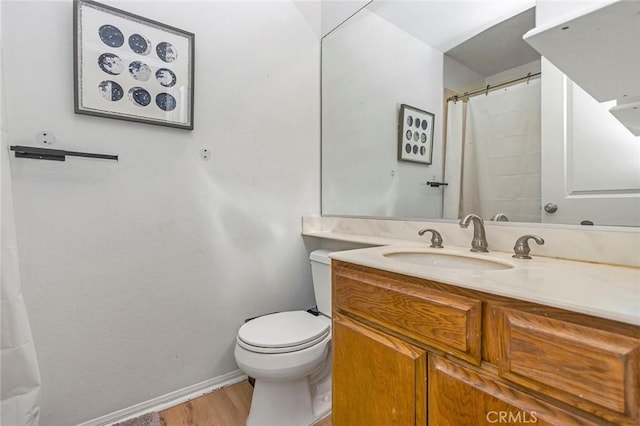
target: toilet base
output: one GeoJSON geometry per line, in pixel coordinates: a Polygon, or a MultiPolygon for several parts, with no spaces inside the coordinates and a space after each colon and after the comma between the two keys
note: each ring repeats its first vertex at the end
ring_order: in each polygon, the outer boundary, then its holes
{"type": "Polygon", "coordinates": [[[297,380],[282,382],[268,382],[256,380],[249,415],[246,426],[294,426],[311,425],[316,419],[313,410],[312,398],[307,376],[297,380]]]}
{"type": "Polygon", "coordinates": [[[311,392],[314,418],[314,422],[321,419],[331,412],[332,402],[332,378],[329,371],[329,374],[315,384],[311,384],[311,392]]]}

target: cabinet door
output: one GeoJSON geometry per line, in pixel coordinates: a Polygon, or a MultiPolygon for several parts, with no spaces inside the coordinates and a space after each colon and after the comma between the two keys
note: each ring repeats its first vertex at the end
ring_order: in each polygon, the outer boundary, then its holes
{"type": "Polygon", "coordinates": [[[334,426],[374,425],[387,426],[394,425],[405,426],[426,424],[426,351],[343,316],[333,313],[333,397],[332,420],[334,426]]]}
{"type": "Polygon", "coordinates": [[[429,426],[469,426],[497,424],[533,424],[537,426],[558,425],[566,426],[573,425],[599,425],[608,424],[585,414],[585,417],[563,409],[525,393],[517,390],[497,377],[478,369],[467,367],[440,357],[429,355],[428,398],[429,426]]]}

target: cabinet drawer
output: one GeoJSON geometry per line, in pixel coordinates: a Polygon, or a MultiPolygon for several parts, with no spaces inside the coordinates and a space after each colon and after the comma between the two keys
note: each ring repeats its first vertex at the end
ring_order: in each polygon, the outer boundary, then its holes
{"type": "Polygon", "coordinates": [[[481,302],[475,299],[446,293],[426,287],[418,282],[399,281],[384,273],[376,274],[333,265],[333,305],[336,310],[350,313],[389,330],[466,360],[476,365],[480,365],[481,351],[481,302]]]}
{"type": "Polygon", "coordinates": [[[543,316],[506,308],[500,308],[498,317],[500,358],[498,368],[501,376],[557,399],[567,402],[586,411],[615,420],[621,424],[636,424],[638,418],[640,361],[640,339],[543,316]]]}

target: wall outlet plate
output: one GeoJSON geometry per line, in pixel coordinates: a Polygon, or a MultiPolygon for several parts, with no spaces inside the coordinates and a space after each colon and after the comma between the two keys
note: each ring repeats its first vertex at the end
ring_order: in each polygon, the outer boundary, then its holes
{"type": "Polygon", "coordinates": [[[56,140],[56,138],[54,134],[48,131],[41,131],[36,134],[36,141],[39,143],[46,145],[51,145],[55,144],[56,140]]]}
{"type": "Polygon", "coordinates": [[[211,151],[207,149],[201,149],[200,151],[200,155],[202,159],[206,161],[210,159],[212,154],[211,155],[211,151]]]}

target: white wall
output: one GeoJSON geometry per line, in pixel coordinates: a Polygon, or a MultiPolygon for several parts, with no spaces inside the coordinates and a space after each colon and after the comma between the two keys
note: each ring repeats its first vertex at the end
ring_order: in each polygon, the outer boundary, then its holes
{"type": "Polygon", "coordinates": [[[42,425],[55,426],[76,424],[235,370],[233,352],[235,333],[245,318],[277,310],[303,309],[313,305],[310,270],[300,231],[300,216],[319,212],[319,29],[292,2],[174,2],[104,1],[108,4],[196,33],[195,131],[189,131],[74,114],[72,68],[72,1],[3,2],[2,29],[7,128],[9,144],[35,145],[36,131],[47,130],[58,136],[55,148],[119,154],[120,162],[69,158],[65,163],[11,158],[23,283],[42,374],[42,425]],[[203,147],[214,155],[207,163],[198,156],[203,147]]]}
{"type": "Polygon", "coordinates": [[[528,73],[534,74],[541,71],[541,60],[537,60],[529,63],[518,66],[487,77],[485,80],[485,84],[491,85],[495,85],[507,81],[514,79],[523,77],[528,75],[528,73]]]}
{"type": "Polygon", "coordinates": [[[360,9],[370,2],[370,0],[321,0],[321,26],[322,36],[326,35],[332,31],[360,9]]]}
{"type": "Polygon", "coordinates": [[[445,89],[460,94],[473,91],[481,87],[485,84],[485,77],[475,71],[452,58],[444,54],[444,61],[443,65],[444,73],[443,84],[445,89]]]}
{"type": "Polygon", "coordinates": [[[323,153],[323,213],[374,216],[419,217],[440,217],[442,189],[427,187],[426,181],[442,179],[442,74],[443,54],[427,44],[371,12],[365,9],[323,40],[323,153]],[[431,165],[398,161],[398,113],[403,103],[435,114],[435,130],[431,165]]]}

